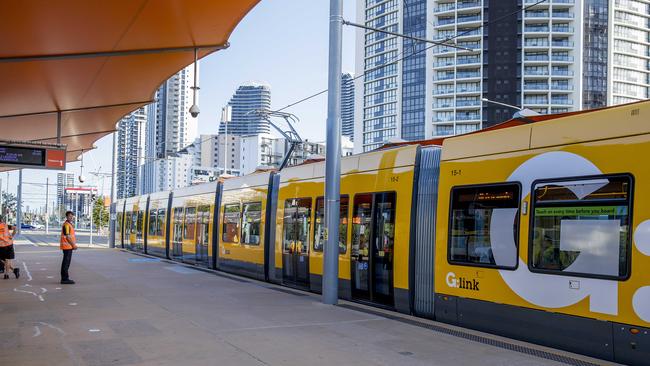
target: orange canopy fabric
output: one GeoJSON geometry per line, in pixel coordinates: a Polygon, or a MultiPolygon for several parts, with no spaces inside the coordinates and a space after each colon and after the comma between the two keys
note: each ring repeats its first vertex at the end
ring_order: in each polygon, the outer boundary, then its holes
{"type": "Polygon", "coordinates": [[[75,161],[83,151],[92,149],[94,142],[115,130],[117,121],[126,114],[152,101],[155,91],[167,78],[193,62],[196,47],[200,58],[228,46],[228,39],[235,26],[260,0],[121,0],[99,1],[77,0],[22,0],[0,2],[0,140],[16,140],[55,143],[57,134],[57,111],[61,111],[61,143],[68,145],[67,161],[75,161]]]}

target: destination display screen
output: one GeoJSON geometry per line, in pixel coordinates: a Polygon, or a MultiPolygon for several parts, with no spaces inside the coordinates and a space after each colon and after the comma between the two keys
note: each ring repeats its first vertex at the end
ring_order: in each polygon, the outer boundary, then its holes
{"type": "Polygon", "coordinates": [[[0,146],[0,164],[16,165],[45,166],[46,149],[40,148],[5,146],[0,146]]]}

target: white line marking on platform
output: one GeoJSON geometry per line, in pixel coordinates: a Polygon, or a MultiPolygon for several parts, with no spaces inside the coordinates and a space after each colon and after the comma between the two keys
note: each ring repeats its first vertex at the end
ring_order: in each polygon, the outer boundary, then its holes
{"type": "Polygon", "coordinates": [[[53,279],[55,277],[53,276],[48,276],[45,278],[49,279],[53,279]]]}
{"type": "Polygon", "coordinates": [[[37,337],[41,335],[41,331],[39,327],[40,326],[34,326],[35,333],[34,333],[33,337],[37,337]]]}
{"type": "Polygon", "coordinates": [[[42,294],[46,293],[47,291],[47,289],[45,288],[41,288],[42,294]]]}
{"type": "Polygon", "coordinates": [[[101,332],[101,330],[99,329],[90,329],[87,331],[92,332],[101,332]]]}
{"type": "Polygon", "coordinates": [[[75,306],[78,304],[73,302],[71,303],[67,304],[71,306],[75,306]]]}
{"type": "Polygon", "coordinates": [[[22,263],[25,271],[28,278],[28,281],[32,281],[32,277],[30,272],[25,262],[23,261],[22,263]]]}
{"type": "Polygon", "coordinates": [[[55,330],[62,335],[66,335],[66,332],[64,331],[60,328],[48,323],[44,322],[39,322],[37,323],[48,327],[55,330]]]}

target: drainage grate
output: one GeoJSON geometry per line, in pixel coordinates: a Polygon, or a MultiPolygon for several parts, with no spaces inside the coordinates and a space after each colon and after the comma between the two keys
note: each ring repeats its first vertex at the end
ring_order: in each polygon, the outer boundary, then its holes
{"type": "Polygon", "coordinates": [[[385,313],[368,309],[362,308],[347,304],[340,304],[339,307],[362,312],[377,316],[428,329],[436,332],[445,334],[492,346],[533,356],[574,366],[598,366],[598,364],[578,359],[563,355],[553,353],[503,341],[462,331],[426,323],[411,319],[408,319],[385,313]]]}

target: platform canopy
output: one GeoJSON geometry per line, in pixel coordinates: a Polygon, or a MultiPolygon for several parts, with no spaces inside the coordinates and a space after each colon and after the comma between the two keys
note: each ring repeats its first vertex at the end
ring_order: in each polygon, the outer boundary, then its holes
{"type": "Polygon", "coordinates": [[[57,112],[61,112],[61,143],[67,145],[67,161],[75,161],[82,152],[90,150],[98,139],[115,131],[117,121],[126,114],[152,101],[155,91],[167,78],[193,62],[196,47],[200,58],[228,46],[228,38],[235,27],[259,0],[116,0],[99,1],[78,0],[21,0],[0,2],[0,139],[57,143],[57,112]]]}

